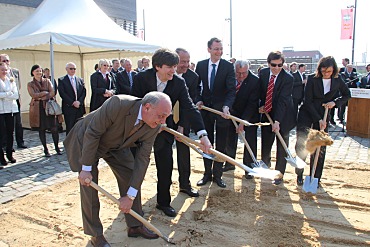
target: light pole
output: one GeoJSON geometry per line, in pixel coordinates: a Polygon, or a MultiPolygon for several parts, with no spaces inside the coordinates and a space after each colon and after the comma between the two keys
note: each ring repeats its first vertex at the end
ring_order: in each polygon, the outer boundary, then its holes
{"type": "Polygon", "coordinates": [[[232,55],[232,0],[230,0],[230,58],[234,57],[232,55]]]}
{"type": "Polygon", "coordinates": [[[353,28],[353,34],[352,41],[353,39],[352,46],[352,60],[351,60],[354,65],[354,52],[355,42],[355,38],[356,22],[356,16],[357,4],[357,0],[355,0],[355,4],[353,5],[347,6],[347,8],[353,8],[354,10],[354,14],[353,19],[354,17],[353,28]]]}

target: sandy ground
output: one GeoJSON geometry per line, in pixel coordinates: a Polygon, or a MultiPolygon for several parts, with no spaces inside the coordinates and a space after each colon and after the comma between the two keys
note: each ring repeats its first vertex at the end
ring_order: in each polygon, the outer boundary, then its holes
{"type": "MultiPolygon", "coordinates": [[[[288,166],[283,185],[275,186],[268,180],[255,179],[247,180],[243,177],[244,171],[238,168],[235,172],[228,172],[223,175],[228,187],[222,190],[215,184],[208,184],[200,189],[200,198],[193,199],[178,193],[177,168],[173,171],[172,206],[180,213],[174,218],[169,218],[155,208],[156,198],[156,171],[153,157],[142,187],[144,216],[164,234],[173,237],[176,246],[370,246],[370,166],[364,163],[350,164],[327,159],[322,182],[322,187],[315,196],[308,195],[296,186],[294,169],[288,166]]],[[[6,204],[0,205],[0,247],[7,246],[91,246],[88,236],[83,234],[77,178],[61,184],[52,186],[6,204]]],[[[163,239],[147,240],[140,238],[128,238],[124,216],[108,198],[101,196],[101,218],[104,225],[105,235],[112,246],[170,246],[163,239]]],[[[118,197],[116,181],[109,168],[105,167],[100,172],[100,185],[115,196],[118,197]]],[[[193,186],[203,175],[203,161],[196,153],[192,152],[192,174],[191,178],[193,186]]],[[[241,160],[242,153],[239,147],[237,159],[241,160]]],[[[307,168],[304,175],[308,175],[307,168]]]]}

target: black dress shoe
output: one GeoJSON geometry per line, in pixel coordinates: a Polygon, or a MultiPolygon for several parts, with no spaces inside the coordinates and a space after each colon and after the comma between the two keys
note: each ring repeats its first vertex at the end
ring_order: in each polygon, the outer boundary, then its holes
{"type": "Polygon", "coordinates": [[[204,175],[202,179],[197,182],[197,186],[202,186],[206,184],[210,181],[211,181],[211,179],[212,177],[208,175],[204,175]]]}
{"type": "Polygon", "coordinates": [[[18,148],[24,148],[22,149],[27,148],[27,146],[23,144],[17,145],[18,148]]]}
{"type": "Polygon", "coordinates": [[[302,175],[298,175],[297,178],[297,185],[299,186],[303,185],[303,176],[302,175]]]}
{"type": "Polygon", "coordinates": [[[55,150],[58,155],[62,155],[64,153],[58,148],[55,149],[55,150]]]}
{"type": "Polygon", "coordinates": [[[193,188],[189,187],[190,188],[180,188],[180,192],[185,193],[191,197],[199,197],[199,194],[197,190],[193,188]]]}
{"type": "Polygon", "coordinates": [[[144,226],[140,226],[138,227],[129,227],[128,230],[128,237],[135,237],[135,238],[140,236],[146,239],[155,239],[159,238],[159,236],[148,229],[144,226]]]}
{"type": "Polygon", "coordinates": [[[51,155],[48,150],[44,150],[45,157],[51,157],[51,155]]]}
{"type": "Polygon", "coordinates": [[[227,164],[227,162],[223,168],[223,172],[232,171],[230,170],[235,170],[235,166],[233,165],[227,164]]]}
{"type": "Polygon", "coordinates": [[[283,182],[283,178],[279,179],[274,179],[274,182],[273,180],[272,184],[277,185],[281,184],[283,182]]]}
{"type": "Polygon", "coordinates": [[[175,210],[175,209],[170,206],[162,206],[158,204],[157,203],[156,208],[164,212],[164,214],[170,217],[175,217],[177,214],[175,210]]]}
{"type": "Polygon", "coordinates": [[[103,235],[95,237],[91,237],[91,242],[94,247],[111,247],[111,246],[107,241],[103,235]]]}
{"type": "Polygon", "coordinates": [[[220,178],[213,178],[213,180],[218,186],[222,188],[226,188],[226,185],[224,181],[220,178]]]}
{"type": "Polygon", "coordinates": [[[16,163],[16,160],[11,156],[7,156],[7,160],[8,158],[9,162],[14,163],[16,163]]]}
{"type": "Polygon", "coordinates": [[[248,179],[253,179],[255,177],[253,175],[245,174],[245,178],[248,179]]]}
{"type": "Polygon", "coordinates": [[[6,166],[8,163],[5,159],[1,159],[1,161],[0,162],[2,166],[6,166]]]}

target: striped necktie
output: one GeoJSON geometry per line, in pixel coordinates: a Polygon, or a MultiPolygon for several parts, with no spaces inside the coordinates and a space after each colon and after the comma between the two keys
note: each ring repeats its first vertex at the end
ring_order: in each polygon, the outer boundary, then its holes
{"type": "Polygon", "coordinates": [[[271,75],[268,86],[267,91],[266,97],[265,106],[264,108],[267,113],[271,111],[272,109],[272,99],[274,87],[274,81],[276,76],[275,75],[271,75]]]}

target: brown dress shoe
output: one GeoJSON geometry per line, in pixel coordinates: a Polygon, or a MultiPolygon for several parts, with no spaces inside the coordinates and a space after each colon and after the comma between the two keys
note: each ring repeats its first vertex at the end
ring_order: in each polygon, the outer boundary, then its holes
{"type": "Polygon", "coordinates": [[[111,246],[107,241],[103,235],[95,237],[91,237],[91,242],[94,247],[111,247],[111,246]]]}
{"type": "Polygon", "coordinates": [[[146,239],[155,239],[159,238],[159,236],[148,229],[144,226],[140,226],[138,227],[129,227],[128,230],[128,237],[135,237],[135,238],[140,236],[146,239]]]}

